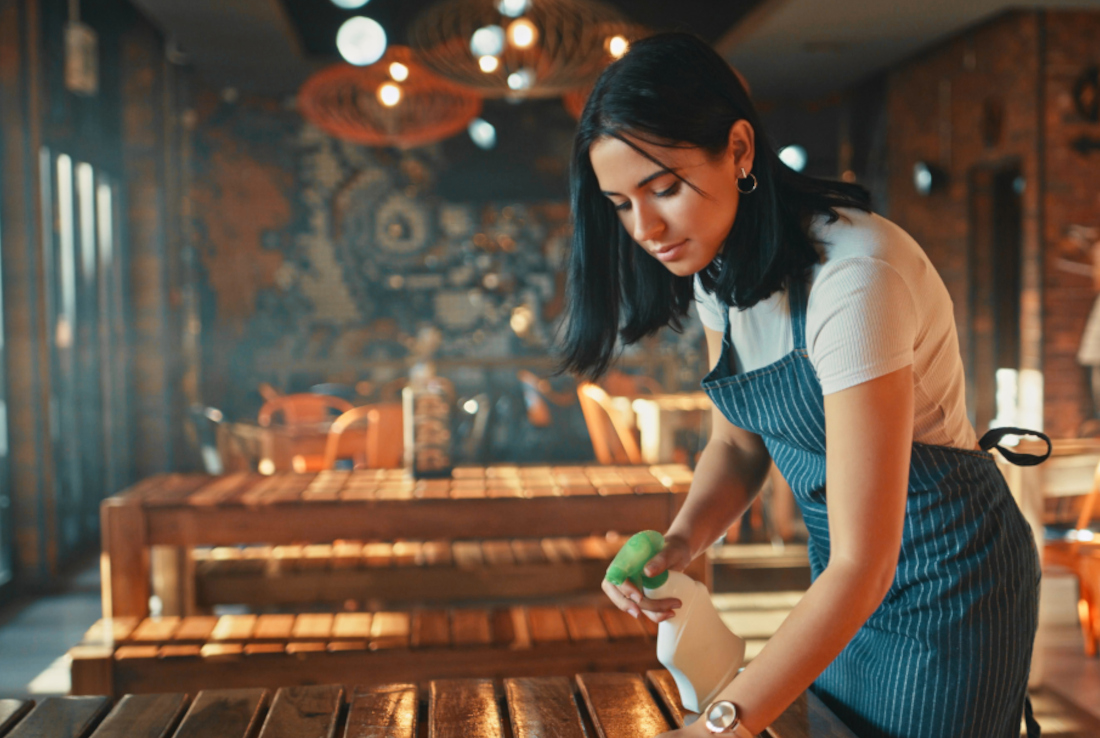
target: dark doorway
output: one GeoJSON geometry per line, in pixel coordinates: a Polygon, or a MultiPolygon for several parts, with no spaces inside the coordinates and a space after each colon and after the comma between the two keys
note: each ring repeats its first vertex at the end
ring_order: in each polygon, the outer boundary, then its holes
{"type": "MultiPolygon", "coordinates": [[[[982,165],[971,170],[969,181],[970,217],[969,277],[970,315],[969,327],[970,341],[967,396],[971,418],[979,435],[985,432],[998,414],[998,370],[1009,370],[1013,374],[1002,374],[1001,384],[1013,389],[1020,364],[1021,262],[1022,256],[1022,195],[1024,183],[1018,161],[1002,165],[982,165]]],[[[1004,400],[1015,401],[1015,392],[1010,390],[1004,400]]]]}

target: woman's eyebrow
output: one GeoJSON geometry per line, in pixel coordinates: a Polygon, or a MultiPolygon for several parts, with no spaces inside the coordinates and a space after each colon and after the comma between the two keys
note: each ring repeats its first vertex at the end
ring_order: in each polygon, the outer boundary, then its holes
{"type": "MultiPolygon", "coordinates": [[[[653,180],[665,174],[675,174],[674,170],[664,168],[655,172],[644,178],[636,184],[636,189],[640,189],[642,188],[653,180]]],[[[610,196],[614,195],[618,196],[622,196],[620,193],[607,191],[601,191],[606,196],[610,196]]]]}

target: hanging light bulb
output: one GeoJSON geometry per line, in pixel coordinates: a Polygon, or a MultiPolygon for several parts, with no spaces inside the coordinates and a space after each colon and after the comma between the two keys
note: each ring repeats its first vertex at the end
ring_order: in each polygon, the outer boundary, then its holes
{"type": "Polygon", "coordinates": [[[482,72],[491,73],[497,70],[499,66],[499,59],[495,56],[482,56],[479,60],[479,66],[482,72]]]}
{"type": "Polygon", "coordinates": [[[471,52],[476,56],[499,56],[504,48],[505,34],[500,25],[490,25],[478,29],[472,34],[470,44],[471,52]]]}
{"type": "Polygon", "coordinates": [[[396,82],[402,82],[408,79],[409,72],[409,68],[405,65],[399,62],[392,62],[389,67],[389,73],[392,79],[396,82]]]}
{"type": "Polygon", "coordinates": [[[514,46],[521,49],[525,49],[530,47],[538,40],[538,31],[535,25],[527,18],[518,18],[508,26],[507,35],[509,42],[514,46]]]}
{"type": "Polygon", "coordinates": [[[509,74],[507,78],[507,83],[510,89],[517,91],[521,91],[529,89],[533,84],[535,77],[534,72],[527,67],[516,72],[509,74]]]}
{"type": "Polygon", "coordinates": [[[621,58],[629,49],[629,43],[627,39],[619,34],[608,38],[606,45],[608,53],[615,59],[621,58]]]}
{"type": "Polygon", "coordinates": [[[495,127],[490,123],[480,118],[476,118],[469,123],[468,132],[472,141],[480,148],[487,150],[492,149],[496,143],[496,134],[495,127]]]}
{"type": "Polygon", "coordinates": [[[528,8],[529,0],[498,0],[496,7],[501,14],[509,17],[516,18],[522,15],[528,8]]]}
{"type": "Polygon", "coordinates": [[[367,66],[378,60],[385,52],[387,44],[386,32],[376,20],[362,16],[356,16],[345,21],[338,31],[336,41],[339,52],[348,63],[358,66],[367,66]]]}
{"type": "Polygon", "coordinates": [[[401,89],[396,83],[388,82],[383,84],[379,87],[377,93],[378,99],[385,107],[394,107],[400,102],[402,95],[401,89]]]}
{"type": "Polygon", "coordinates": [[[370,0],[332,0],[332,3],[339,8],[347,10],[352,10],[360,8],[367,4],[370,0]]]}

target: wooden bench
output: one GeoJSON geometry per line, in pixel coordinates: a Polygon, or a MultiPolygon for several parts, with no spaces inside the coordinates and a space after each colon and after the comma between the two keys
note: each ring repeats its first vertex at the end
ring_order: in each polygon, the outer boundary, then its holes
{"type": "Polygon", "coordinates": [[[611,534],[579,538],[551,537],[541,539],[377,542],[339,541],[329,544],[200,548],[192,551],[195,580],[195,610],[202,613],[217,604],[244,604],[257,607],[314,603],[344,603],[348,601],[394,604],[550,597],[598,592],[608,564],[627,538],[611,534]]]}
{"type": "Polygon", "coordinates": [[[346,684],[368,683],[382,678],[416,682],[455,676],[501,677],[521,675],[568,675],[580,671],[618,669],[638,670],[658,666],[655,656],[656,625],[644,617],[636,619],[608,605],[545,605],[379,612],[203,616],[105,620],[97,622],[78,646],[71,649],[73,694],[116,694],[205,688],[274,687],[337,681],[346,684]]]}
{"type": "Polygon", "coordinates": [[[188,550],[199,546],[329,544],[339,540],[431,540],[571,537],[667,529],[691,484],[691,471],[681,465],[648,466],[521,467],[505,466],[457,468],[450,479],[413,481],[404,478],[402,470],[372,470],[310,474],[161,475],[144,480],[122,494],[105,500],[101,506],[104,615],[116,617],[145,617],[149,612],[149,596],[156,591],[167,614],[185,614],[195,601],[193,560],[188,550]],[[155,568],[157,588],[150,588],[155,568]]]}
{"type": "MultiPolygon", "coordinates": [[[[103,696],[49,698],[31,710],[21,703],[6,738],[61,736],[68,738],[352,738],[415,738],[424,734],[437,738],[592,738],[646,738],[691,722],[695,716],[682,710],[672,676],[665,670],[644,672],[581,673],[574,676],[504,678],[503,682],[479,678],[436,679],[421,687],[409,682],[346,686],[327,684],[284,687],[272,693],[265,689],[201,689],[192,700],[182,693],[125,695],[111,708],[111,699],[103,696]]],[[[763,733],[766,738],[854,738],[854,734],[811,693],[806,692],[763,733]]],[[[4,726],[4,703],[0,701],[0,726],[4,726]]]]}

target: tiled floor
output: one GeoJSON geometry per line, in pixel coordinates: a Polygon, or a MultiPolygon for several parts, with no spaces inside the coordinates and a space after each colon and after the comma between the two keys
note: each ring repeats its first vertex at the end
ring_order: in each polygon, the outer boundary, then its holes
{"type": "MultiPolygon", "coordinates": [[[[0,697],[35,698],[67,692],[69,685],[69,665],[64,653],[100,615],[98,565],[92,564],[71,578],[62,592],[15,604],[0,611],[0,697]]],[[[1100,738],[1100,659],[1085,658],[1076,622],[1074,582],[1064,577],[1048,577],[1044,591],[1043,612],[1036,658],[1042,673],[1042,685],[1031,696],[1045,736],[1061,738],[1100,738]]],[[[753,594],[725,593],[715,595],[715,601],[727,623],[749,641],[748,656],[755,655],[798,599],[799,592],[774,592],[753,594]]]]}

